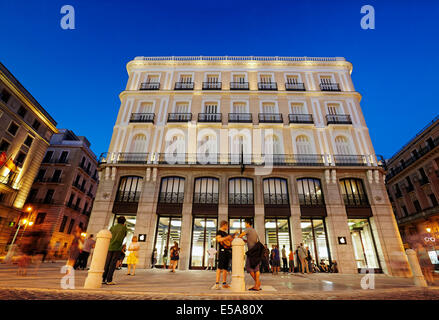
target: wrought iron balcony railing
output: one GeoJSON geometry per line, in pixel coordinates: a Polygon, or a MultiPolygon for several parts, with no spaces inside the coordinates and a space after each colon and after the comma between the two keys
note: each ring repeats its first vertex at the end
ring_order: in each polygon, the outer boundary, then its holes
{"type": "Polygon", "coordinates": [[[324,166],[324,159],[323,155],[317,154],[267,154],[262,156],[263,164],[266,165],[290,166],[324,166]]]}
{"type": "Polygon", "coordinates": [[[176,82],[175,85],[174,89],[177,90],[193,90],[194,88],[194,82],[176,82]]]}
{"type": "Polygon", "coordinates": [[[222,88],[222,83],[220,82],[203,82],[202,89],[205,90],[221,90],[222,88]]]}
{"type": "Polygon", "coordinates": [[[134,191],[118,191],[116,195],[115,201],[117,202],[130,203],[135,203],[139,202],[140,196],[140,192],[134,191]]]}
{"type": "Polygon", "coordinates": [[[154,123],[155,115],[154,113],[132,113],[130,118],[129,122],[134,123],[154,123]]]}
{"type": "Polygon", "coordinates": [[[258,113],[259,123],[283,123],[283,118],[281,113],[258,113]]]}
{"type": "Polygon", "coordinates": [[[338,114],[340,115],[326,115],[327,125],[332,124],[352,124],[352,121],[350,115],[344,115],[338,114]]]}
{"type": "Polygon", "coordinates": [[[312,124],[314,123],[312,114],[289,114],[289,123],[297,123],[308,124],[312,124]]]}
{"type": "Polygon", "coordinates": [[[340,87],[338,83],[320,83],[320,87],[321,91],[341,91],[340,87]]]}
{"type": "Polygon", "coordinates": [[[230,82],[230,90],[249,90],[249,83],[247,82],[230,82]]]}
{"type": "Polygon", "coordinates": [[[37,177],[34,182],[49,183],[60,183],[62,182],[60,177],[58,177],[52,178],[54,177],[47,178],[43,178],[37,177]]]}
{"type": "Polygon", "coordinates": [[[254,204],[254,197],[253,193],[229,193],[228,196],[228,203],[234,205],[250,205],[254,204]]]}
{"type": "Polygon", "coordinates": [[[63,164],[69,164],[68,159],[59,159],[61,158],[56,159],[52,158],[53,159],[43,159],[42,163],[46,163],[63,164]]]}
{"type": "Polygon", "coordinates": [[[278,90],[276,82],[258,82],[258,90],[278,90]]]}
{"type": "Polygon", "coordinates": [[[310,195],[300,194],[299,192],[299,204],[303,206],[324,206],[325,204],[323,196],[321,194],[319,195],[315,194],[315,195],[308,194],[310,195]]]}
{"type": "Polygon", "coordinates": [[[364,194],[360,194],[356,193],[358,194],[343,194],[343,199],[346,206],[369,206],[369,203],[366,195],[364,194]]]}
{"type": "Polygon", "coordinates": [[[168,117],[167,121],[170,122],[188,122],[192,120],[192,113],[168,113],[168,117]]]}
{"type": "Polygon", "coordinates": [[[159,90],[160,88],[160,82],[144,82],[146,83],[141,83],[140,88],[140,90],[159,90]]]}
{"type": "Polygon", "coordinates": [[[289,201],[288,194],[276,194],[264,193],[264,204],[269,205],[288,205],[289,203],[289,201]]]}
{"type": "Polygon", "coordinates": [[[194,193],[194,196],[193,203],[202,204],[218,204],[219,202],[219,194],[217,193],[194,193]]]}
{"type": "Polygon", "coordinates": [[[250,113],[229,113],[228,116],[228,122],[241,123],[252,123],[252,114],[250,113]]]}
{"type": "Polygon", "coordinates": [[[184,193],[182,192],[160,192],[158,202],[161,203],[175,204],[179,204],[183,203],[184,197],[184,193]]]}
{"type": "Polygon", "coordinates": [[[366,157],[362,155],[334,155],[334,159],[336,166],[367,166],[367,164],[366,157]]]}
{"type": "Polygon", "coordinates": [[[420,185],[422,186],[429,183],[430,182],[428,178],[429,177],[422,177],[419,181],[420,185]]]}
{"type": "Polygon", "coordinates": [[[198,116],[198,122],[222,122],[222,114],[220,113],[199,113],[198,116]]]}
{"type": "Polygon", "coordinates": [[[285,83],[285,89],[288,91],[304,91],[306,90],[304,84],[305,83],[285,83]]]}

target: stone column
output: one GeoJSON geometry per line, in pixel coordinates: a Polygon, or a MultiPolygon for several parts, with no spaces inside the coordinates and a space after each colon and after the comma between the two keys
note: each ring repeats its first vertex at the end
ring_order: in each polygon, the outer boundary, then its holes
{"type": "Polygon", "coordinates": [[[262,205],[255,205],[255,207],[254,228],[258,234],[259,238],[262,243],[265,243],[265,225],[264,206],[262,205]]]}
{"type": "Polygon", "coordinates": [[[112,235],[110,231],[104,229],[99,232],[96,237],[96,242],[90,267],[87,277],[84,284],[84,289],[96,289],[101,288],[102,284],[102,277],[104,270],[109,245],[112,235]]]}
{"type": "MultiPolygon", "coordinates": [[[[192,230],[192,203],[183,203],[183,209],[181,226],[181,230],[180,243],[179,245],[181,249],[180,257],[178,265],[178,270],[188,270],[189,266],[189,261],[191,253],[190,251],[192,230]]],[[[173,244],[174,243],[169,243],[169,249],[173,244]]]]}
{"type": "Polygon", "coordinates": [[[245,292],[244,267],[244,241],[240,238],[235,238],[232,242],[232,272],[231,291],[236,292],[245,292]]]}
{"type": "Polygon", "coordinates": [[[293,247],[292,249],[294,252],[297,247],[302,241],[301,219],[301,217],[300,206],[296,205],[291,205],[291,209],[290,226],[290,232],[292,241],[292,245],[293,247]]]}
{"type": "Polygon", "coordinates": [[[428,286],[423,275],[417,256],[416,252],[412,249],[407,249],[406,252],[413,276],[415,285],[418,286],[422,287],[426,287],[428,286]]]}

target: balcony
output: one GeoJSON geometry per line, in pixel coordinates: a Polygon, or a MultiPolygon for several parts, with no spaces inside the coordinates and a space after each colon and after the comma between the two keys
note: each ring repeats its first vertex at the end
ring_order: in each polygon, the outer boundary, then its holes
{"type": "Polygon", "coordinates": [[[250,113],[229,113],[228,116],[228,122],[231,123],[252,123],[252,114],[250,113]]]}
{"type": "MultiPolygon", "coordinates": [[[[435,138],[437,139],[434,139],[432,144],[419,149],[417,157],[412,156],[401,164],[400,165],[393,168],[393,171],[386,175],[386,179],[388,180],[392,178],[401,172],[412,164],[416,162],[432,150],[436,148],[439,144],[439,137],[435,138]]],[[[439,178],[439,170],[437,170],[436,174],[439,178]]]]}
{"type": "Polygon", "coordinates": [[[341,115],[326,115],[327,125],[334,124],[352,124],[352,121],[350,115],[343,115],[339,114],[341,115]]]}
{"type": "Polygon", "coordinates": [[[168,117],[167,122],[188,122],[192,120],[192,113],[168,113],[168,117]]]}
{"type": "Polygon", "coordinates": [[[68,159],[61,159],[63,158],[57,159],[45,159],[47,158],[43,159],[42,163],[53,164],[69,164],[68,159]]]}
{"type": "Polygon", "coordinates": [[[267,205],[289,205],[289,201],[288,194],[276,193],[264,193],[264,204],[267,205]]]}
{"type": "Polygon", "coordinates": [[[47,204],[55,204],[54,199],[52,198],[41,198],[37,199],[33,199],[28,201],[30,203],[47,204]]]}
{"type": "Polygon", "coordinates": [[[176,82],[175,85],[174,90],[193,90],[194,88],[194,82],[176,82]]]}
{"type": "Polygon", "coordinates": [[[276,82],[258,82],[258,90],[278,90],[276,82]]]}
{"type": "Polygon", "coordinates": [[[228,204],[231,205],[253,205],[254,203],[254,197],[253,193],[229,193],[228,196],[228,204]]]}
{"type": "Polygon", "coordinates": [[[362,155],[334,155],[334,159],[336,167],[337,166],[367,166],[366,157],[362,155]]]}
{"type": "Polygon", "coordinates": [[[304,84],[305,83],[285,83],[285,89],[288,91],[304,91],[306,90],[304,84]]]}
{"type": "Polygon", "coordinates": [[[86,192],[85,187],[85,186],[80,185],[80,184],[75,181],[74,181],[72,185],[72,186],[76,188],[82,192],[84,193],[86,192]]]}
{"type": "Polygon", "coordinates": [[[222,83],[220,82],[203,82],[202,87],[203,90],[221,90],[222,88],[222,83]]]}
{"type": "Polygon", "coordinates": [[[83,170],[87,175],[91,176],[91,172],[90,168],[85,167],[85,164],[84,163],[80,163],[79,168],[83,170]]]}
{"type": "Polygon", "coordinates": [[[129,122],[132,123],[154,123],[155,115],[154,113],[132,113],[129,122]]]}
{"type": "Polygon", "coordinates": [[[340,87],[338,83],[320,83],[320,87],[321,91],[341,91],[340,87]]]}
{"type": "Polygon", "coordinates": [[[160,88],[160,82],[144,82],[146,83],[141,83],[140,90],[159,90],[160,88]]]}
{"type": "Polygon", "coordinates": [[[249,83],[247,82],[230,82],[230,90],[249,90],[249,83]]]}
{"type": "Polygon", "coordinates": [[[283,123],[283,119],[282,114],[278,113],[258,113],[259,123],[283,123]]]}
{"type": "Polygon", "coordinates": [[[262,155],[263,163],[261,164],[266,165],[289,166],[324,166],[323,155],[319,154],[268,154],[266,155],[262,155]]]}
{"type": "Polygon", "coordinates": [[[60,183],[62,182],[60,177],[43,178],[37,177],[34,182],[47,183],[60,183]]]}
{"type": "Polygon", "coordinates": [[[222,121],[222,114],[220,113],[199,113],[198,116],[198,122],[217,122],[221,123],[222,121]]]}
{"type": "Polygon", "coordinates": [[[195,192],[194,194],[193,203],[196,204],[218,204],[219,202],[219,194],[217,193],[205,193],[207,192],[199,193],[195,192]]]}
{"type": "Polygon", "coordinates": [[[184,193],[182,192],[161,192],[160,191],[158,203],[175,204],[179,204],[183,203],[184,197],[184,193]]]}
{"type": "Polygon", "coordinates": [[[289,123],[296,123],[309,124],[313,124],[313,118],[312,114],[289,114],[289,123]]]}
{"type": "Polygon", "coordinates": [[[406,187],[405,188],[406,193],[409,193],[414,191],[414,186],[412,185],[410,185],[406,187]]]}
{"type": "Polygon", "coordinates": [[[148,153],[118,153],[116,160],[115,158],[116,163],[123,164],[146,164],[148,160],[148,153]]]}

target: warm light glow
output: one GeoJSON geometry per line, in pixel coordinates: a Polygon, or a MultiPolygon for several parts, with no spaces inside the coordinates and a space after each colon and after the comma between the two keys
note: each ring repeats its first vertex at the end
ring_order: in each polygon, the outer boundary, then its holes
{"type": "Polygon", "coordinates": [[[29,224],[27,225],[31,226],[35,223],[31,221],[27,223],[29,224]]]}
{"type": "Polygon", "coordinates": [[[82,234],[81,232],[81,237],[85,238],[87,234],[84,232],[82,234]]]}
{"type": "Polygon", "coordinates": [[[29,208],[28,206],[26,210],[30,212],[32,209],[32,207],[30,205],[29,208]]]}
{"type": "Polygon", "coordinates": [[[23,225],[28,223],[28,220],[26,219],[25,219],[21,220],[21,221],[23,225]]]}
{"type": "Polygon", "coordinates": [[[427,227],[426,230],[429,234],[431,232],[431,228],[429,227],[427,227]]]}

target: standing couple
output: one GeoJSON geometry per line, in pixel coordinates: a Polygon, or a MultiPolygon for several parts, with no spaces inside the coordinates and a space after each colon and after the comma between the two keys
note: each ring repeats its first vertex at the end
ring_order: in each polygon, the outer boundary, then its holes
{"type": "MultiPolygon", "coordinates": [[[[264,253],[264,246],[259,242],[257,232],[252,226],[252,221],[246,218],[245,223],[246,229],[238,236],[239,238],[246,237],[245,241],[248,248],[246,262],[246,270],[251,275],[255,282],[255,285],[248,290],[257,291],[261,291],[260,272],[260,267],[264,253]]],[[[223,279],[222,287],[227,288],[231,287],[227,283],[227,270],[232,257],[231,241],[237,236],[239,232],[236,232],[233,236],[228,233],[228,221],[221,221],[219,230],[216,235],[216,240],[219,245],[218,266],[216,274],[216,280],[215,289],[220,289],[220,285],[219,285],[222,273],[223,279]]]]}

